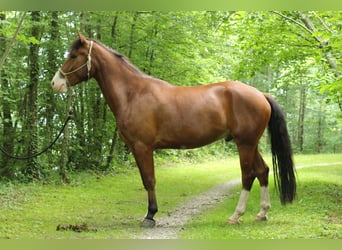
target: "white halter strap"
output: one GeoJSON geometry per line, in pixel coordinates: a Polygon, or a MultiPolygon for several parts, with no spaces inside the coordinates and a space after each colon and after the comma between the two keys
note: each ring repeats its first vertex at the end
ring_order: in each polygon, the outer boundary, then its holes
{"type": "Polygon", "coordinates": [[[87,58],[87,61],[83,64],[74,70],[73,70],[69,72],[63,72],[61,68],[59,68],[59,71],[63,77],[65,77],[68,83],[67,76],[72,74],[78,71],[84,67],[86,66],[87,67],[88,81],[90,77],[91,63],[91,54],[93,46],[93,41],[90,41],[90,45],[87,58]]]}

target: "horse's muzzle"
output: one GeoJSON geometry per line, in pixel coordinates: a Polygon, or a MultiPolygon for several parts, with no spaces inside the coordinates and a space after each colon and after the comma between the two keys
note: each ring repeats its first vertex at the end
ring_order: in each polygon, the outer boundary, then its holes
{"type": "Polygon", "coordinates": [[[61,71],[57,71],[53,78],[51,82],[51,85],[54,91],[57,92],[62,93],[66,93],[67,91],[67,83],[65,77],[62,76],[60,72],[61,71]]]}

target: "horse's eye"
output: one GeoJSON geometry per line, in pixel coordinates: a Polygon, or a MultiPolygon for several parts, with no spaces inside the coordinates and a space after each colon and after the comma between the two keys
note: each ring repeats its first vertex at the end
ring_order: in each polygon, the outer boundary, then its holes
{"type": "Polygon", "coordinates": [[[73,59],[74,59],[78,56],[74,54],[70,54],[70,58],[73,59]]]}

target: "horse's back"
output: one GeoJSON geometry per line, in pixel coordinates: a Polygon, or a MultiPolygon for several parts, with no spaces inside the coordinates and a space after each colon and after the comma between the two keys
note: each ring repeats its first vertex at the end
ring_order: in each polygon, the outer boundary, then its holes
{"type": "Polygon", "coordinates": [[[195,147],[207,144],[221,138],[233,138],[235,139],[247,137],[257,137],[258,140],[268,123],[270,115],[270,107],[263,93],[251,86],[240,82],[229,81],[190,87],[170,87],[169,85],[165,91],[159,91],[161,103],[156,114],[157,118],[158,133],[157,137],[164,142],[156,143],[163,147],[167,147],[172,144],[176,147],[195,147]]]}
{"type": "Polygon", "coordinates": [[[231,81],[188,87],[181,87],[170,85],[159,81],[152,84],[136,98],[132,100],[135,104],[132,103],[130,112],[127,112],[126,127],[130,127],[130,133],[125,136],[133,140],[138,140],[143,141],[155,148],[192,148],[205,145],[222,138],[232,138],[236,139],[258,135],[264,131],[269,119],[269,105],[262,93],[256,89],[243,83],[231,81]]]}

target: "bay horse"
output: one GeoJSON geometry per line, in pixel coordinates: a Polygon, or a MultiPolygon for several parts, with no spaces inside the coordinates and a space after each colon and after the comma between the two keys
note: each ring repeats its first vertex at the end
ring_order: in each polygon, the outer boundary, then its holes
{"type": "Polygon", "coordinates": [[[235,142],[239,153],[242,176],[242,189],[236,209],[228,220],[229,224],[238,224],[240,216],[244,214],[248,197],[254,181],[256,177],[260,184],[260,210],[255,219],[261,221],[267,219],[266,214],[271,205],[268,186],[268,178],[269,170],[258,149],[258,142],[267,126],[271,139],[271,147],[275,180],[279,192],[281,203],[285,204],[293,201],[296,195],[296,181],[293,162],[291,145],[285,120],[280,107],[272,97],[261,92],[252,86],[236,81],[229,81],[197,86],[188,87],[174,86],[162,80],[144,74],[128,60],[125,56],[95,40],[89,39],[78,33],[78,38],[72,44],[66,61],[56,73],[51,83],[53,89],[58,92],[66,92],[67,88],[92,78],[96,79],[107,102],[116,119],[119,137],[128,145],[134,156],[148,197],[148,211],[140,225],[144,227],[155,227],[154,216],[158,210],[156,201],[153,150],[161,148],[186,149],[200,147],[221,139],[235,142]]]}

